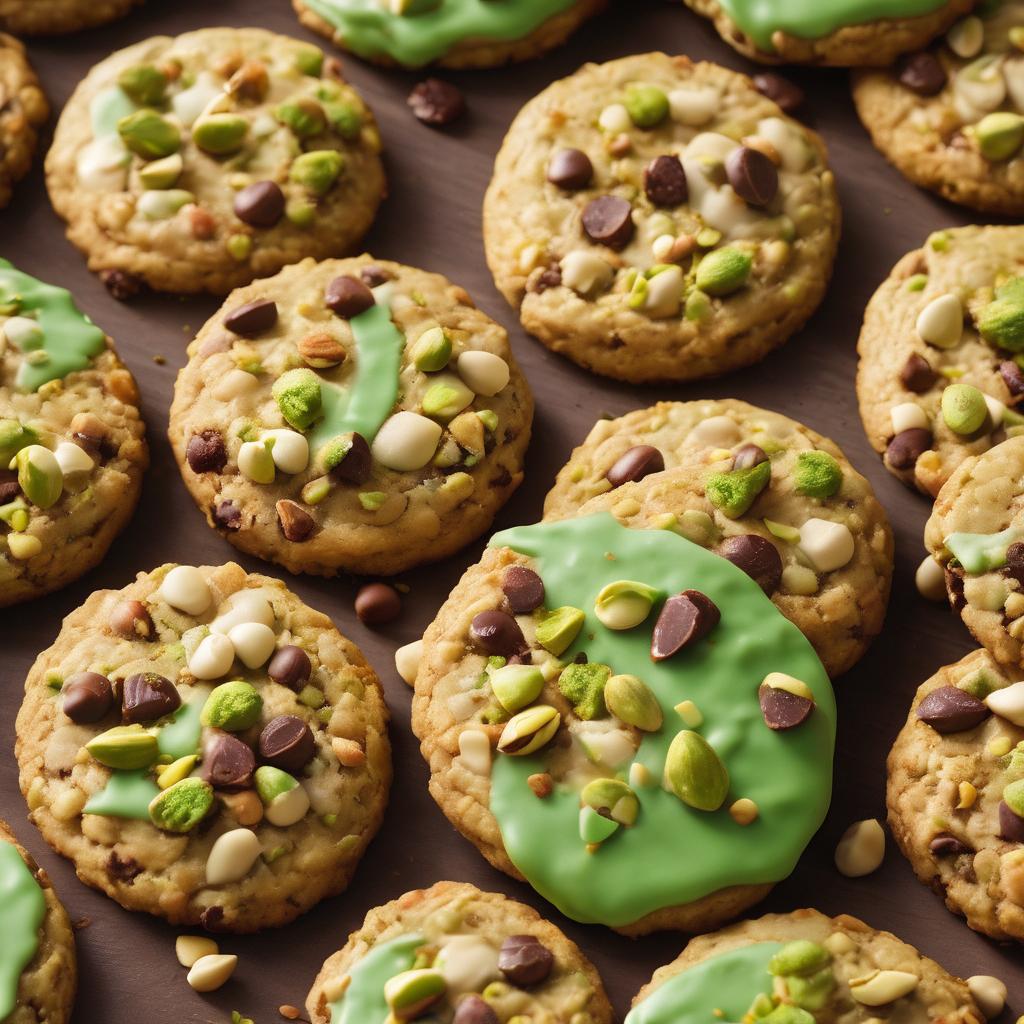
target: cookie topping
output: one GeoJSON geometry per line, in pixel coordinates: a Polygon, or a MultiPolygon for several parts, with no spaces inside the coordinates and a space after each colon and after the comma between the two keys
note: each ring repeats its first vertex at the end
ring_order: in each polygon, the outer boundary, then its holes
{"type": "Polygon", "coordinates": [[[509,604],[510,610],[516,615],[531,613],[544,603],[544,583],[537,574],[525,566],[514,565],[507,568],[502,577],[502,589],[509,604]]]}
{"type": "Polygon", "coordinates": [[[901,84],[921,96],[934,96],[941,92],[947,81],[947,75],[939,60],[932,54],[925,50],[902,57],[898,64],[898,78],[901,84]]]}
{"type": "Polygon", "coordinates": [[[585,207],[582,214],[583,229],[590,240],[616,250],[623,249],[631,240],[635,230],[632,218],[632,209],[629,202],[621,197],[607,195],[591,200],[585,207]]]}
{"type": "Polygon", "coordinates": [[[462,117],[466,109],[465,98],[459,89],[451,83],[435,78],[429,78],[417,84],[409,94],[408,104],[414,116],[423,123],[435,127],[447,126],[462,117]]]}
{"type": "Polygon", "coordinates": [[[563,149],[555,152],[548,163],[547,174],[548,181],[565,190],[573,191],[585,188],[589,185],[593,176],[593,166],[586,154],[577,149],[563,149]]]}
{"type": "Polygon", "coordinates": [[[498,966],[503,975],[513,984],[524,987],[529,987],[543,982],[550,974],[554,964],[554,958],[551,952],[535,937],[527,935],[508,936],[503,942],[499,954],[498,966]]]}
{"type": "Polygon", "coordinates": [[[113,705],[112,687],[108,678],[95,672],[79,672],[66,680],[62,689],[62,710],[75,724],[88,724],[96,722],[105,717],[113,705]]]}
{"type": "Polygon", "coordinates": [[[917,707],[917,717],[923,722],[942,734],[964,731],[975,728],[990,715],[989,709],[984,702],[961,689],[954,686],[944,686],[930,692],[917,707]]]}
{"type": "Polygon", "coordinates": [[[778,170],[775,163],[760,151],[749,146],[741,146],[729,153],[725,163],[725,169],[729,182],[737,195],[750,205],[758,207],[767,207],[773,200],[779,188],[778,170]]]}
{"type": "Polygon", "coordinates": [[[720,621],[721,613],[713,601],[704,594],[695,590],[687,590],[668,599],[663,606],[653,631],[651,645],[651,658],[657,661],[672,657],[680,651],[703,640],[720,621]]]}
{"type": "Polygon", "coordinates": [[[654,205],[666,207],[678,206],[686,201],[688,196],[687,180],[683,166],[678,157],[663,155],[655,158],[644,170],[644,187],[646,195],[654,205]]]}
{"type": "Polygon", "coordinates": [[[3,950],[0,954],[0,1019],[8,1019],[19,1007],[18,991],[22,973],[35,957],[39,949],[46,909],[45,897],[37,879],[13,843],[0,838],[0,890],[5,894],[0,910],[0,922],[4,937],[3,950]]]}
{"type": "Polygon", "coordinates": [[[157,673],[147,672],[129,675],[122,684],[122,720],[127,724],[153,722],[174,712],[181,705],[181,698],[173,683],[157,673]]]}
{"type": "Polygon", "coordinates": [[[364,312],[374,305],[375,300],[372,292],[363,282],[349,275],[344,275],[333,279],[328,285],[325,292],[325,304],[337,315],[346,319],[350,319],[364,312]]]}
{"type": "Polygon", "coordinates": [[[664,471],[665,466],[664,459],[660,450],[648,445],[639,445],[631,448],[620,457],[607,472],[606,476],[612,487],[618,487],[626,483],[638,481],[652,473],[664,471]]]}
{"type": "Polygon", "coordinates": [[[803,724],[814,710],[814,699],[812,691],[803,682],[783,673],[774,672],[767,675],[757,691],[762,714],[766,725],[771,729],[778,731],[788,730],[803,724]]]}
{"type": "Polygon", "coordinates": [[[473,619],[470,628],[470,634],[475,644],[489,654],[508,658],[520,653],[526,646],[525,640],[518,624],[511,616],[498,610],[479,612],[473,619]]]}
{"type": "Polygon", "coordinates": [[[282,715],[273,719],[265,726],[260,734],[258,744],[260,757],[268,763],[285,771],[299,774],[314,755],[316,748],[315,741],[309,726],[300,718],[290,715],[282,715]]]}

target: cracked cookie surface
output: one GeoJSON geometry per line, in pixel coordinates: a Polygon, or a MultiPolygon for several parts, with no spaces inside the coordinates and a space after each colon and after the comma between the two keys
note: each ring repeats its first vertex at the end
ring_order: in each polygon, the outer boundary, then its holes
{"type": "Polygon", "coordinates": [[[48,117],[49,107],[35,72],[29,64],[23,44],[11,36],[0,33],[0,148],[0,208],[10,201],[13,187],[28,171],[36,148],[38,131],[48,117]]]}

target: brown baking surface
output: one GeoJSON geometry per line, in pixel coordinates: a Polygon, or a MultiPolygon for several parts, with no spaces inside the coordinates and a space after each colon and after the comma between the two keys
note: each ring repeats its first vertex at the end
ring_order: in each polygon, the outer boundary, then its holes
{"type": "MultiPolygon", "coordinates": [[[[435,132],[412,119],[404,100],[417,74],[381,71],[346,57],[345,68],[381,120],[391,193],[365,246],[375,254],[446,274],[510,330],[517,356],[533,386],[538,407],[525,485],[499,518],[498,527],[536,520],[555,472],[598,415],[621,413],[659,399],[731,396],[776,409],[835,439],[875,487],[897,531],[897,551],[893,598],[885,631],[861,664],[837,684],[840,712],[836,789],[831,814],[793,876],[777,888],[762,909],[780,911],[810,904],[830,914],[849,912],[896,933],[961,976],[988,972],[1004,979],[1011,993],[1006,1022],[1024,1014],[1024,962],[1017,948],[1002,948],[973,933],[918,882],[891,843],[883,869],[866,879],[846,880],[831,865],[835,841],[852,820],[884,814],[884,759],[919,682],[972,647],[966,632],[944,608],[927,605],[913,587],[928,505],[889,476],[864,439],[854,396],[855,348],[863,307],[895,261],[937,227],[970,222],[970,216],[911,187],[877,154],[857,121],[843,71],[793,71],[810,96],[801,115],[826,137],[839,186],[846,224],[837,269],[822,310],[799,335],[762,364],[722,380],[673,389],[634,390],[589,375],[528,338],[489,280],[480,240],[480,207],[495,152],[509,121],[524,101],[583,62],[661,48],[749,71],[753,67],[719,41],[710,26],[678,4],[624,0],[544,60],[506,70],[446,76],[465,89],[471,114],[452,130],[435,132]]],[[[261,1024],[279,1021],[280,1004],[300,1005],[323,959],[338,948],[370,907],[440,879],[466,880],[529,902],[565,929],[598,965],[620,1015],[654,968],[676,956],[683,940],[673,933],[635,941],[567,921],[527,888],[494,871],[449,825],[426,792],[426,770],[409,729],[410,693],[393,670],[393,648],[418,636],[481,544],[444,563],[400,578],[412,588],[400,621],[375,633],[353,616],[353,581],[286,577],[288,584],[359,644],[382,677],[392,712],[396,781],[385,823],[345,895],[324,903],[287,928],[243,938],[223,937],[221,950],[241,955],[236,977],[217,993],[204,997],[189,990],[173,952],[174,929],[144,915],[128,913],[78,882],[69,863],[51,852],[27,820],[13,757],[13,725],[28,667],[56,635],[62,618],[96,588],[124,586],[138,571],[166,562],[215,563],[239,556],[206,525],[182,485],[164,434],[173,383],[192,332],[216,309],[213,300],[149,296],[125,305],[112,300],[69,243],[48,204],[39,159],[7,210],[0,211],[0,253],[22,269],[72,290],[80,304],[114,339],[140,384],[153,455],[140,509],[103,564],[77,584],[43,600],[4,611],[0,628],[0,813],[50,873],[72,919],[89,921],[77,935],[81,982],[76,1022],[175,1024],[228,1021],[234,1008],[261,1024]]],[[[313,40],[297,23],[288,0],[151,0],[136,14],[106,29],[29,45],[29,53],[56,111],[89,68],[111,51],[147,37],[221,24],[256,25],[313,40]]],[[[239,557],[248,568],[281,576],[277,568],[239,557]]]]}

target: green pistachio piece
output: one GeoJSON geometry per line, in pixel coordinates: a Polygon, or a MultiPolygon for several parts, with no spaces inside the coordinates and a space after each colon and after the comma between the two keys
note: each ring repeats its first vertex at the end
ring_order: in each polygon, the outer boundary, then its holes
{"type": "Polygon", "coordinates": [[[695,289],[687,295],[684,305],[684,315],[686,320],[693,322],[700,322],[705,320],[711,315],[712,309],[709,297],[705,292],[695,289]]]}
{"type": "Polygon", "coordinates": [[[426,372],[437,372],[444,369],[448,365],[452,352],[452,344],[444,330],[439,325],[424,331],[411,348],[410,357],[417,369],[426,372]]]}
{"type": "Polygon", "coordinates": [[[705,490],[707,499],[728,517],[735,520],[748,511],[761,491],[769,484],[771,476],[771,462],[763,462],[756,465],[728,472],[711,474],[708,478],[705,490]]]}
{"type": "Polygon", "coordinates": [[[539,644],[557,657],[564,653],[575,640],[586,618],[583,610],[570,606],[563,606],[542,615],[536,627],[536,639],[539,644]]]}
{"type": "Polygon", "coordinates": [[[323,108],[314,98],[302,97],[278,105],[274,111],[275,118],[287,127],[297,136],[303,139],[320,134],[326,129],[327,119],[323,108]]]}
{"type": "Polygon", "coordinates": [[[821,499],[834,495],[841,488],[843,473],[838,463],[829,453],[822,451],[805,451],[798,454],[795,469],[795,485],[798,493],[821,499]]]}
{"type": "Polygon", "coordinates": [[[132,100],[139,105],[149,107],[157,106],[164,102],[168,79],[164,73],[152,65],[134,65],[123,70],[118,77],[117,83],[119,87],[132,100]]]}
{"type": "Polygon", "coordinates": [[[719,539],[719,531],[710,515],[700,510],[685,510],[680,514],[676,528],[682,536],[694,543],[707,547],[719,539]]]}
{"type": "Polygon", "coordinates": [[[293,161],[289,174],[290,181],[304,187],[314,194],[320,196],[327,193],[341,174],[344,167],[344,159],[340,153],[332,150],[314,150],[302,154],[293,161]]]}
{"type": "Polygon", "coordinates": [[[832,957],[827,948],[810,940],[800,939],[788,943],[771,958],[768,965],[769,972],[774,976],[788,975],[808,976],[831,964],[832,957]]]}
{"type": "Polygon", "coordinates": [[[984,700],[989,694],[1005,687],[1007,683],[1005,679],[984,667],[975,672],[956,683],[957,688],[961,689],[980,700],[984,700]]]}
{"type": "Polygon", "coordinates": [[[815,1024],[815,1017],[807,1011],[799,1007],[788,1004],[780,1004],[769,1013],[760,1018],[761,1024],[815,1024]]]}
{"type": "Polygon", "coordinates": [[[559,675],[557,683],[560,691],[573,706],[575,712],[580,719],[589,720],[605,717],[607,713],[604,697],[604,687],[611,674],[611,669],[606,665],[594,662],[580,664],[572,663],[566,666],[559,675]]]}
{"type": "Polygon", "coordinates": [[[422,411],[424,415],[442,422],[448,422],[471,404],[475,398],[475,393],[456,376],[446,374],[444,380],[438,380],[428,388],[422,399],[422,411]]]}
{"type": "Polygon", "coordinates": [[[800,534],[798,529],[787,524],[782,523],[765,518],[763,521],[766,528],[772,535],[785,542],[791,544],[795,544],[799,542],[800,538],[800,534]]]}
{"type": "Polygon", "coordinates": [[[185,778],[164,790],[149,803],[148,809],[150,818],[155,825],[162,830],[177,833],[187,833],[197,826],[206,816],[213,806],[214,798],[213,788],[207,781],[196,778],[185,778]]]}
{"type": "Polygon", "coordinates": [[[943,390],[941,401],[941,408],[943,419],[950,430],[960,435],[970,435],[980,429],[984,423],[988,412],[983,393],[976,387],[963,383],[951,384],[943,390]]]}
{"type": "Polygon", "coordinates": [[[618,674],[608,679],[604,689],[604,700],[610,712],[628,725],[650,732],[660,729],[663,723],[663,711],[654,693],[644,682],[634,675],[618,674]]]}
{"type": "Polygon", "coordinates": [[[309,45],[305,45],[296,51],[294,60],[295,66],[301,73],[311,77],[317,77],[321,76],[324,56],[323,51],[317,47],[309,45]]]}
{"type": "Polygon", "coordinates": [[[223,112],[205,115],[192,126],[192,138],[196,145],[207,153],[218,156],[236,152],[242,145],[248,132],[248,123],[244,116],[223,112]]]}
{"type": "Polygon", "coordinates": [[[669,103],[667,95],[657,87],[640,83],[633,83],[628,86],[623,102],[633,123],[642,129],[650,129],[655,127],[667,117],[669,112],[669,103]]]}
{"type": "Polygon", "coordinates": [[[560,724],[561,714],[554,708],[547,705],[536,705],[514,715],[505,726],[497,744],[497,749],[503,754],[522,756],[532,754],[547,744],[554,736],[560,724]]]}
{"type": "Polygon", "coordinates": [[[114,727],[95,737],[86,745],[86,749],[95,760],[111,769],[132,770],[147,768],[155,762],[159,754],[158,743],[155,735],[145,730],[140,724],[114,727]]]}
{"type": "Polygon", "coordinates": [[[11,469],[17,469],[19,486],[28,500],[38,507],[45,509],[50,507],[58,501],[63,491],[63,474],[55,455],[48,449],[36,443],[20,449],[10,464],[11,469]]]}
{"type": "Polygon", "coordinates": [[[276,380],[271,391],[285,420],[297,430],[305,430],[320,416],[322,404],[321,389],[319,378],[310,368],[296,368],[286,372],[276,380]]]}
{"type": "Polygon", "coordinates": [[[544,683],[543,673],[536,667],[531,665],[513,664],[500,667],[490,672],[490,685],[495,697],[507,711],[514,713],[529,705],[539,697],[544,683]]]}
{"type": "Polygon", "coordinates": [[[589,845],[598,845],[612,836],[620,828],[619,823],[599,813],[593,807],[585,806],[580,809],[579,822],[579,833],[582,840],[589,845]]]}
{"type": "Polygon", "coordinates": [[[372,512],[380,509],[385,503],[387,496],[385,492],[375,491],[369,491],[358,493],[358,499],[364,510],[372,512]]]}
{"type": "Polygon", "coordinates": [[[594,779],[584,787],[580,795],[581,804],[599,812],[603,812],[613,820],[628,828],[635,824],[639,813],[639,802],[633,790],[623,781],[610,778],[594,779]]]}
{"type": "Polygon", "coordinates": [[[244,261],[250,255],[252,247],[252,240],[250,236],[245,234],[233,234],[226,240],[225,245],[230,255],[237,261],[244,261]]]}
{"type": "Polygon", "coordinates": [[[725,766],[711,745],[699,734],[691,730],[681,730],[673,739],[667,754],[664,774],[666,787],[686,804],[698,810],[715,811],[722,806],[728,793],[729,775],[725,766]]]}
{"type": "Polygon", "coordinates": [[[719,297],[727,295],[746,285],[751,273],[753,262],[752,257],[748,252],[730,246],[710,252],[702,258],[697,268],[695,282],[698,289],[708,295],[719,297]]]}
{"type": "Polygon", "coordinates": [[[977,320],[978,331],[989,343],[1001,348],[1015,352],[1024,350],[1024,277],[1015,277],[996,288],[994,299],[980,310],[977,320]]]}
{"type": "Polygon", "coordinates": [[[1008,160],[1016,154],[1024,143],[1024,117],[1008,111],[996,111],[985,116],[973,127],[973,135],[983,156],[990,161],[999,161],[1008,160]]]}
{"type": "Polygon", "coordinates": [[[595,614],[599,621],[608,628],[614,630],[629,630],[642,623],[648,616],[660,593],[657,589],[635,581],[619,580],[604,586],[598,594],[595,603],[595,614]]]}
{"type": "Polygon", "coordinates": [[[263,702],[259,694],[251,684],[240,680],[236,680],[220,684],[211,691],[203,707],[201,714],[201,721],[203,725],[234,732],[248,729],[259,720],[263,702]]]}
{"type": "Polygon", "coordinates": [[[441,999],[447,988],[446,980],[441,971],[431,968],[405,971],[389,979],[384,986],[384,996],[394,1018],[398,1021],[409,1021],[421,1016],[429,1007],[441,999]]]}
{"type": "Polygon", "coordinates": [[[288,792],[300,784],[291,774],[272,766],[264,765],[256,769],[254,780],[257,792],[264,805],[269,805],[278,797],[288,792]]]}
{"type": "Polygon", "coordinates": [[[822,1010],[828,1004],[836,985],[833,971],[829,966],[807,977],[795,976],[786,976],[785,980],[788,996],[798,1007],[813,1012],[822,1010]]]}
{"type": "Polygon", "coordinates": [[[1024,779],[1019,779],[1005,786],[1002,793],[1002,801],[1017,815],[1024,818],[1024,779]]]}
{"type": "Polygon", "coordinates": [[[173,217],[182,207],[195,201],[195,197],[192,192],[181,189],[165,188],[143,192],[136,203],[136,209],[148,219],[153,220],[164,220],[173,217]]]}
{"type": "Polygon", "coordinates": [[[304,200],[293,199],[288,201],[286,205],[285,216],[291,223],[299,227],[308,227],[313,223],[316,213],[316,208],[314,204],[304,200]]]}
{"type": "Polygon", "coordinates": [[[303,503],[313,506],[317,505],[326,499],[333,489],[333,484],[329,477],[323,476],[309,481],[302,486],[301,499],[303,503]]]}
{"type": "Polygon", "coordinates": [[[145,108],[121,118],[118,122],[117,129],[121,139],[127,148],[141,157],[148,160],[163,158],[177,152],[181,144],[179,128],[155,110],[145,108]]]}
{"type": "Polygon", "coordinates": [[[341,102],[324,102],[323,107],[328,120],[337,132],[347,141],[353,141],[358,138],[362,129],[364,117],[362,109],[353,103],[341,102]]]}
{"type": "Polygon", "coordinates": [[[478,410],[476,414],[483,423],[486,430],[493,433],[497,430],[499,421],[497,413],[490,409],[478,410]]]}
{"type": "Polygon", "coordinates": [[[16,420],[10,419],[0,419],[0,466],[6,466],[20,450],[34,444],[38,443],[39,437],[35,430],[21,424],[16,420]]]}
{"type": "Polygon", "coordinates": [[[144,188],[154,190],[169,189],[176,183],[183,170],[183,159],[180,153],[174,153],[169,156],[148,163],[139,170],[139,178],[144,188]]]}
{"type": "Polygon", "coordinates": [[[198,761],[198,754],[188,754],[177,759],[160,770],[157,777],[157,784],[162,789],[167,789],[189,776],[198,761]]]}

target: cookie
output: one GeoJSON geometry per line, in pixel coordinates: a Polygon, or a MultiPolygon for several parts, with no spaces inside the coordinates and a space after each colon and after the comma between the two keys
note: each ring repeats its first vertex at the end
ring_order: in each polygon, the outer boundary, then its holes
{"type": "Polygon", "coordinates": [[[582,445],[575,449],[545,500],[545,519],[608,511],[628,526],[671,530],[733,561],[754,576],[781,612],[805,633],[833,678],[852,667],[882,628],[893,568],[893,537],[888,521],[867,480],[854,470],[836,444],[785,416],[735,400],[660,403],[613,420],[599,420],[582,445]]]}
{"type": "Polygon", "coordinates": [[[970,994],[967,984],[889,932],[876,930],[848,914],[830,918],[815,910],[804,909],[742,922],[720,932],[694,938],[674,961],[658,970],[636,998],[624,1024],[653,1024],[666,1020],[686,1024],[719,1018],[727,1020],[758,1019],[805,1021],[839,1021],[860,1024],[879,1019],[879,1007],[892,1019],[911,1021],[943,1021],[947,1024],[980,1024],[986,1019],[970,994]]]}
{"type": "Polygon", "coordinates": [[[905,724],[888,757],[887,799],[890,830],[920,880],[942,896],[950,910],[965,917],[969,927],[1000,941],[1024,941],[1024,711],[1024,684],[1020,670],[1000,667],[988,652],[978,649],[954,664],[942,667],[918,689],[905,724]]]}
{"type": "Polygon", "coordinates": [[[0,260],[0,607],[13,604],[58,590],[98,564],[135,509],[148,456],[135,381],[118,357],[110,338],[78,310],[70,293],[18,271],[7,260],[0,260]]]}
{"type": "Polygon", "coordinates": [[[23,35],[45,35],[72,32],[105,24],[125,15],[143,0],[0,0],[0,28],[23,35]]]}
{"type": "Polygon", "coordinates": [[[898,0],[881,4],[856,0],[766,0],[684,0],[693,11],[713,21],[722,39],[745,56],[766,63],[796,63],[838,66],[881,66],[890,64],[902,53],[923,47],[976,5],[975,0],[898,0]]]}
{"type": "Polygon", "coordinates": [[[518,113],[498,155],[484,206],[484,236],[487,260],[499,290],[518,311],[525,328],[553,350],[598,373],[629,382],[662,382],[707,377],[758,361],[806,322],[824,294],[839,235],[839,207],[822,140],[756,91],[747,77],[713,64],[651,53],[586,66],[545,89],[518,113]]]}
{"type": "Polygon", "coordinates": [[[605,0],[415,0],[390,5],[380,0],[291,0],[302,24],[332,40],[337,46],[379,64],[417,68],[431,63],[450,68],[486,68],[537,57],[562,44],[581,24],[605,6],[605,0]]]}
{"type": "Polygon", "coordinates": [[[365,256],[353,259],[303,263],[233,294],[188,347],[190,359],[177,381],[168,431],[186,484],[210,523],[241,550],[278,562],[294,572],[391,574],[449,555],[482,534],[521,481],[533,410],[531,393],[514,360],[505,330],[474,306],[466,292],[438,275],[365,256]]]}
{"type": "Polygon", "coordinates": [[[77,973],[74,939],[68,915],[55,893],[45,872],[19,843],[4,821],[0,820],[0,919],[4,940],[0,948],[0,1019],[7,1024],[65,1024],[69,1021],[76,988],[77,973]]]}
{"type": "Polygon", "coordinates": [[[48,117],[49,107],[37,77],[28,61],[23,44],[9,35],[0,32],[0,135],[0,207],[9,204],[14,184],[28,172],[36,147],[38,130],[48,117]]]}
{"type": "Polygon", "coordinates": [[[415,1005],[417,1019],[428,1010],[456,1024],[491,1024],[499,1020],[541,1020],[555,1024],[611,1024],[613,1014],[598,973],[574,942],[530,907],[466,883],[439,882],[428,889],[413,891],[368,913],[360,930],[352,934],[344,948],[327,958],[307,998],[306,1007],[312,1024],[349,1024],[386,1019],[391,1011],[397,1016],[415,1005]]]}
{"type": "Polygon", "coordinates": [[[55,643],[38,657],[27,678],[24,701],[16,722],[16,756],[31,818],[55,850],[73,861],[80,880],[105,892],[127,909],[143,910],[181,925],[200,925],[212,931],[247,932],[287,923],[322,899],[345,889],[384,812],[391,772],[386,709],[377,678],[357,648],[341,635],[326,616],[306,606],[279,581],[250,573],[230,562],[220,567],[162,566],[119,591],[98,591],[66,618],[55,643]]]}
{"type": "Polygon", "coordinates": [[[355,90],[344,82],[337,60],[325,60],[318,47],[259,29],[209,28],[174,37],[154,37],[115,53],[90,70],[63,110],[45,166],[52,204],[67,223],[68,236],[119,298],[146,284],[161,291],[225,293],[301,259],[339,255],[356,244],[371,224],[385,188],[376,121],[355,90]]]}
{"type": "Polygon", "coordinates": [[[468,570],[425,633],[415,683],[411,722],[431,771],[430,792],[454,825],[498,868],[526,881],[569,917],[635,935],[666,928],[695,931],[713,928],[759,900],[791,871],[824,817],[830,798],[836,708],[829,679],[808,641],[743,570],[669,530],[628,529],[606,513],[509,529],[493,537],[481,561],[468,570]]]}
{"type": "Polygon", "coordinates": [[[906,56],[894,68],[859,71],[852,82],[857,112],[879,150],[912,182],[947,199],[978,210],[1020,217],[1024,210],[1024,61],[1018,36],[1024,21],[1024,1],[998,0],[977,6],[977,12],[957,22],[929,48],[906,56]]]}
{"type": "Polygon", "coordinates": [[[858,343],[857,394],[862,421],[871,444],[882,456],[886,468],[904,482],[933,497],[965,458],[985,452],[1024,424],[1024,419],[1016,407],[1024,398],[1024,372],[1014,358],[1024,347],[1024,334],[1017,320],[1024,315],[1024,228],[1012,226],[971,226],[935,232],[921,248],[904,255],[868,303],[858,343]]]}

